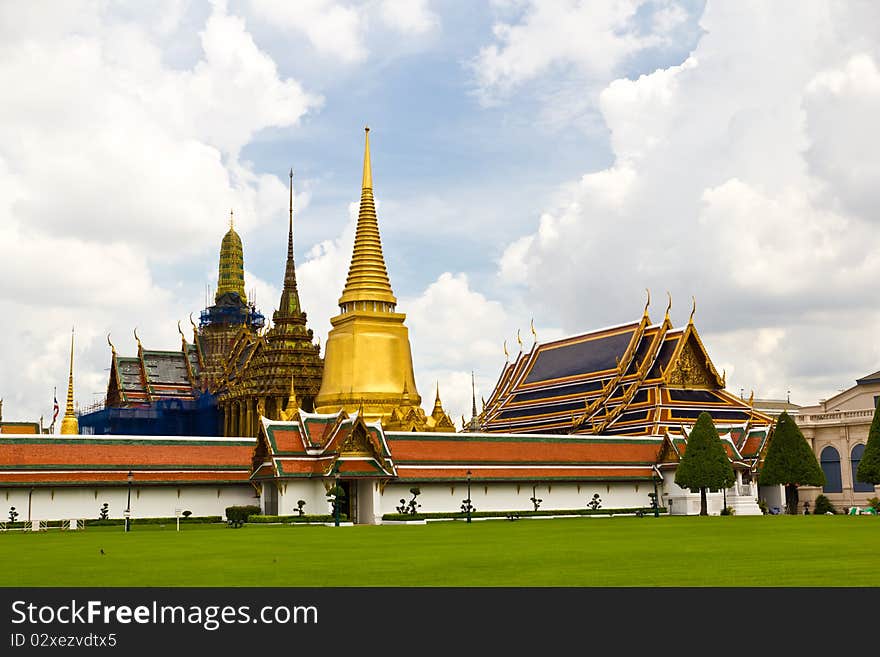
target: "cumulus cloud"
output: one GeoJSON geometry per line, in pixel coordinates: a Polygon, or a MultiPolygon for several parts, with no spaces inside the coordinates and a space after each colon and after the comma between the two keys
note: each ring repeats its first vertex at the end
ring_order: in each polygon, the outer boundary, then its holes
{"type": "Polygon", "coordinates": [[[580,75],[579,80],[607,81],[627,59],[645,49],[659,46],[666,42],[670,35],[688,16],[680,7],[668,3],[642,0],[627,0],[612,2],[597,2],[582,0],[564,0],[560,2],[540,2],[532,0],[524,3],[502,3],[498,8],[505,12],[515,9],[519,13],[515,22],[498,21],[493,27],[495,42],[483,47],[472,63],[482,99],[486,102],[507,94],[521,84],[560,69],[569,69],[580,75]],[[652,18],[646,27],[638,12],[650,14],[652,18]]]}
{"type": "MultiPolygon", "coordinates": [[[[281,77],[274,63],[253,41],[242,19],[229,15],[221,3],[214,4],[198,33],[199,56],[187,66],[166,62],[168,41],[180,25],[184,5],[170,1],[131,9],[99,3],[23,3],[0,7],[0,84],[8,91],[0,108],[0,243],[7,245],[0,263],[0,273],[8,283],[0,293],[5,310],[0,320],[0,386],[8,418],[36,418],[51,404],[51,382],[66,382],[67,329],[77,325],[77,387],[85,400],[106,386],[107,331],[114,335],[121,353],[132,351],[131,330],[137,325],[143,340],[156,349],[177,347],[176,321],[201,305],[164,268],[196,254],[215,253],[230,208],[236,209],[236,225],[243,234],[285,212],[287,186],[277,178],[256,172],[238,153],[264,127],[296,125],[305,114],[320,107],[321,97],[304,90],[296,80],[281,77]]],[[[277,292],[256,279],[250,284],[270,296],[277,292]]]]}
{"type": "Polygon", "coordinates": [[[402,33],[420,35],[431,31],[439,26],[439,17],[429,9],[427,0],[383,0],[381,6],[381,13],[383,21],[390,27],[402,33]]]}
{"type": "Polygon", "coordinates": [[[363,7],[355,6],[349,3],[339,3],[332,0],[299,0],[292,2],[285,0],[251,0],[250,4],[254,14],[261,19],[282,29],[304,35],[315,49],[322,54],[337,58],[346,63],[355,63],[363,60],[368,55],[365,41],[366,13],[363,7]]]}
{"type": "MultiPolygon", "coordinates": [[[[608,167],[560,187],[556,203],[540,216],[535,231],[511,242],[499,263],[499,277],[551,312],[557,311],[565,328],[577,331],[635,317],[642,288],[673,291],[674,315],[686,316],[691,294],[698,298],[697,319],[714,360],[726,367],[731,388],[755,389],[758,396],[783,396],[790,389],[795,400],[808,403],[828,394],[832,379],[841,387],[876,367],[880,352],[870,337],[878,320],[869,305],[880,269],[876,180],[877,132],[874,127],[880,95],[875,34],[880,16],[865,6],[798,3],[796,12],[788,5],[709,3],[699,23],[705,34],[684,62],[636,78],[610,81],[598,97],[615,161],[608,167]],[[842,354],[840,345],[866,344],[858,359],[842,354]]],[[[520,24],[504,33],[507,43],[526,43],[545,37],[547,30],[528,13],[520,24]]],[[[498,81],[515,80],[521,73],[496,67],[498,81]]],[[[523,69],[536,76],[545,63],[537,59],[523,69]]]]}

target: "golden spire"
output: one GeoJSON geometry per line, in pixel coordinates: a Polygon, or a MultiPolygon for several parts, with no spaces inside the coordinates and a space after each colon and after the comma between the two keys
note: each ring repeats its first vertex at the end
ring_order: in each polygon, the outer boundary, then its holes
{"type": "Polygon", "coordinates": [[[181,336],[182,341],[183,349],[186,350],[187,342],[186,344],[186,339],[181,327],[181,322],[179,319],[178,324],[178,330],[181,336]]]}
{"type": "Polygon", "coordinates": [[[365,125],[365,147],[363,168],[362,189],[372,189],[371,161],[369,143],[369,127],[365,125]]]}
{"type": "Polygon", "coordinates": [[[352,258],[346,284],[338,303],[344,312],[347,305],[354,302],[353,310],[365,309],[370,310],[383,310],[372,304],[389,304],[388,312],[393,312],[396,301],[391,287],[384,260],[373,194],[369,142],[369,128],[365,128],[365,146],[363,172],[362,193],[352,258]],[[367,307],[359,306],[358,302],[368,302],[367,307]]]}
{"type": "Polygon", "coordinates": [[[668,322],[669,320],[669,313],[671,308],[672,302],[671,294],[668,290],[667,293],[668,299],[668,303],[665,314],[665,321],[668,322]]]}
{"type": "Polygon", "coordinates": [[[279,412],[280,419],[284,421],[289,421],[293,420],[299,408],[298,401],[296,395],[294,381],[295,383],[295,377],[291,374],[290,383],[290,387],[288,399],[286,407],[279,412]]]}
{"type": "Polygon", "coordinates": [[[242,303],[246,305],[247,301],[244,286],[243,249],[241,239],[234,229],[233,212],[230,209],[230,228],[222,240],[219,261],[218,283],[215,298],[215,303],[226,293],[237,293],[242,303]]]}
{"type": "Polygon", "coordinates": [[[533,343],[537,343],[537,334],[534,326],[534,322],[533,317],[530,322],[530,329],[533,336],[533,343]]]}
{"type": "Polygon", "coordinates": [[[439,390],[439,380],[436,383],[436,389],[435,402],[434,407],[432,411],[432,416],[434,419],[439,421],[445,414],[440,397],[439,390]]]}
{"type": "Polygon", "coordinates": [[[519,345],[520,351],[522,351],[523,344],[520,333],[520,329],[518,329],[517,332],[517,341],[519,345]]]}
{"type": "Polygon", "coordinates": [[[111,348],[111,352],[113,357],[116,357],[116,351],[115,347],[111,341],[110,338],[111,333],[107,333],[107,340],[108,344],[111,348]]]}
{"type": "Polygon", "coordinates": [[[79,433],[78,428],[78,421],[74,412],[74,391],[73,368],[74,340],[74,331],[72,328],[71,335],[70,363],[68,389],[65,412],[61,425],[61,435],[75,435],[79,433]]]}
{"type": "Polygon", "coordinates": [[[692,310],[690,314],[688,324],[693,324],[693,319],[695,312],[696,308],[696,304],[695,295],[692,299],[693,303],[692,310]]]}
{"type": "Polygon", "coordinates": [[[506,363],[509,359],[509,355],[505,338],[503,345],[503,349],[505,357],[505,361],[506,363]]]}
{"type": "Polygon", "coordinates": [[[289,174],[290,181],[289,190],[289,223],[288,244],[286,264],[283,287],[279,307],[273,316],[276,325],[292,318],[298,318],[301,312],[295,272],[293,241],[293,171],[291,167],[289,174]]]}
{"type": "Polygon", "coordinates": [[[643,315],[646,319],[648,316],[648,309],[650,305],[651,298],[650,294],[650,290],[646,287],[647,299],[646,304],[643,313],[643,315]]]}

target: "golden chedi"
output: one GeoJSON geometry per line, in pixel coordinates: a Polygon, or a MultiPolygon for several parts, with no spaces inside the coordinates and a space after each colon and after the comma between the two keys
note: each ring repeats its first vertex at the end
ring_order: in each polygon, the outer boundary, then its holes
{"type": "MultiPolygon", "coordinates": [[[[350,413],[359,412],[361,408],[367,421],[379,419],[389,420],[396,409],[420,409],[421,398],[418,394],[414,376],[408,330],[404,323],[405,314],[396,312],[397,301],[392,291],[384,260],[373,194],[369,140],[369,127],[366,131],[361,201],[352,258],[346,283],[339,304],[341,313],[330,320],[332,326],[325,349],[323,379],[314,404],[318,413],[332,413],[342,409],[350,413]]],[[[416,428],[424,428],[424,421],[416,421],[416,428]]],[[[420,419],[425,416],[423,412],[413,414],[420,419]]]]}
{"type": "Polygon", "coordinates": [[[74,435],[79,434],[78,420],[74,410],[74,393],[73,370],[74,336],[72,329],[71,338],[70,359],[69,378],[65,412],[62,421],[60,431],[61,435],[74,435]]]}

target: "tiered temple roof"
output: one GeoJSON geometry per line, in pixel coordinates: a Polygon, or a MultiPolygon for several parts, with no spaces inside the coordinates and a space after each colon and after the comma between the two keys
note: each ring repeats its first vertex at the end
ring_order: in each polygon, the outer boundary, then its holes
{"type": "Polygon", "coordinates": [[[658,324],[651,323],[646,308],[643,317],[637,321],[545,343],[535,343],[531,349],[505,365],[494,390],[480,416],[481,430],[491,432],[647,435],[682,434],[685,426],[693,424],[702,411],[708,411],[718,428],[770,428],[773,418],[754,409],[753,405],[725,391],[725,375],[717,371],[709,357],[691,318],[685,328],[673,328],[668,315],[658,324]]]}
{"type": "Polygon", "coordinates": [[[197,398],[201,371],[199,354],[197,346],[189,344],[183,338],[180,351],[145,350],[136,335],[138,346],[138,355],[134,357],[120,357],[111,343],[111,366],[105,405],[112,407],[127,407],[150,404],[160,400],[178,400],[193,401],[197,398]]]}

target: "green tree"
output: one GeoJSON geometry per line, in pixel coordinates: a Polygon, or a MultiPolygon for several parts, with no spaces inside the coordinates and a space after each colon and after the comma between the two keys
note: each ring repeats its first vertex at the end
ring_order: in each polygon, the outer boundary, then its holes
{"type": "Polygon", "coordinates": [[[798,500],[798,485],[824,486],[826,480],[823,472],[811,448],[796,423],[787,413],[783,412],[779,417],[764,460],[759,477],[759,485],[785,485],[786,509],[788,514],[797,514],[798,500]]]}
{"type": "Polygon", "coordinates": [[[872,483],[876,486],[880,481],[880,403],[876,408],[871,426],[869,432],[867,443],[857,470],[857,478],[859,481],[872,483]]]}
{"type": "Polygon", "coordinates": [[[692,493],[699,490],[701,497],[701,506],[700,515],[708,515],[706,494],[708,489],[713,491],[731,486],[735,480],[734,471],[711,417],[707,412],[702,412],[698,418],[687,440],[686,450],[676,470],[675,483],[680,487],[690,489],[692,493]]]}

